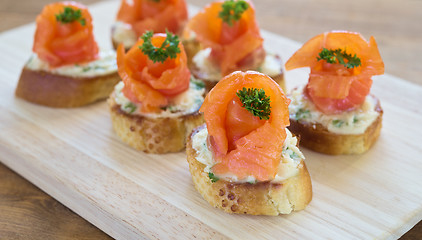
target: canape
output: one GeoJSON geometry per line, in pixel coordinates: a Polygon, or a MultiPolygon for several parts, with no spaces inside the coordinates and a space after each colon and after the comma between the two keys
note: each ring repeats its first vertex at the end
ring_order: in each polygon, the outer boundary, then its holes
{"type": "Polygon", "coordinates": [[[152,31],[158,33],[164,33],[167,31],[180,35],[186,23],[188,15],[187,12],[187,6],[185,0],[122,0],[121,3],[120,8],[117,14],[115,23],[112,26],[112,42],[115,49],[122,42],[126,50],[130,49],[137,41],[139,37],[143,35],[147,31],[152,31]]]}
{"type": "Polygon", "coordinates": [[[285,214],[304,209],[312,199],[312,188],[310,176],[306,167],[303,155],[297,145],[297,138],[293,136],[286,127],[289,123],[288,101],[279,85],[266,75],[254,71],[242,72],[238,71],[224,77],[207,95],[200,111],[204,113],[205,124],[195,129],[188,141],[186,149],[187,153],[187,159],[195,187],[205,199],[213,206],[230,213],[234,213],[258,215],[274,215],[285,214]]]}
{"type": "Polygon", "coordinates": [[[292,101],[289,107],[291,124],[289,128],[293,133],[301,136],[301,145],[318,152],[335,155],[342,154],[360,154],[366,152],[376,141],[381,132],[383,110],[378,99],[373,95],[369,94],[372,83],[372,76],[384,74],[384,65],[373,36],[368,43],[359,33],[340,31],[335,31],[318,35],[307,42],[287,61],[286,66],[287,70],[303,67],[310,67],[309,81],[306,85],[295,88],[289,96],[292,101]]]}
{"type": "Polygon", "coordinates": [[[191,71],[195,77],[204,81],[208,91],[224,76],[236,70],[255,70],[268,75],[274,79],[284,90],[285,86],[283,70],[283,63],[280,56],[264,49],[263,44],[264,40],[261,36],[260,30],[255,17],[255,8],[251,1],[237,0],[238,1],[229,0],[225,1],[217,1],[210,4],[191,19],[188,23],[184,33],[184,44],[187,50],[191,71]]]}
{"type": "Polygon", "coordinates": [[[112,91],[114,86],[119,80],[116,62],[116,56],[114,51],[99,51],[97,44],[94,39],[93,32],[92,18],[86,7],[76,2],[60,2],[46,5],[36,20],[37,25],[34,39],[33,54],[23,68],[16,90],[16,96],[31,102],[52,107],[77,107],[107,98],[112,91]]]}
{"type": "Polygon", "coordinates": [[[117,52],[118,71],[122,81],[116,86],[108,101],[114,130],[123,141],[134,148],[149,153],[158,153],[177,152],[185,148],[186,138],[191,132],[193,128],[203,123],[202,115],[198,111],[203,101],[204,85],[200,82],[193,79],[187,66],[187,59],[183,46],[179,41],[177,36],[170,33],[164,34],[154,34],[147,31],[126,54],[123,44],[119,45],[117,52]]]}

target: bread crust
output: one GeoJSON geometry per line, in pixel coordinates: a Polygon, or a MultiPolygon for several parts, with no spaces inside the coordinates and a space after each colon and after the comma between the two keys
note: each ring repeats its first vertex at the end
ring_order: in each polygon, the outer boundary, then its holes
{"type": "Polygon", "coordinates": [[[229,213],[259,215],[272,215],[287,214],[304,209],[312,199],[312,186],[310,176],[305,164],[302,160],[298,167],[299,174],[280,183],[262,182],[254,184],[248,183],[235,183],[223,180],[212,183],[207,173],[204,171],[205,165],[196,160],[197,154],[196,150],[192,148],[192,137],[206,126],[204,124],[194,130],[188,140],[186,148],[187,156],[187,160],[189,164],[189,168],[195,187],[203,197],[207,201],[213,206],[229,213]]]}
{"type": "Polygon", "coordinates": [[[298,121],[294,119],[290,118],[290,126],[287,128],[293,133],[300,136],[300,145],[317,152],[333,155],[340,155],[361,154],[369,150],[379,137],[382,126],[382,119],[383,111],[380,104],[380,102],[377,98],[377,103],[375,109],[379,114],[375,121],[361,134],[339,134],[328,131],[328,129],[322,125],[317,123],[310,123],[302,120],[298,121]]]}
{"type": "Polygon", "coordinates": [[[116,103],[113,96],[109,96],[111,97],[107,100],[109,107],[113,127],[118,136],[126,143],[130,146],[138,150],[148,153],[155,153],[160,154],[172,152],[178,152],[184,149],[187,138],[194,128],[204,123],[202,114],[196,112],[172,118],[167,117],[157,118],[149,118],[144,116],[128,114],[121,109],[121,106],[116,103]]]}
{"type": "Polygon", "coordinates": [[[62,108],[69,108],[82,106],[107,98],[109,94],[113,91],[114,87],[120,80],[118,73],[116,72],[106,75],[91,77],[74,77],[55,74],[44,71],[37,71],[24,67],[21,74],[15,93],[17,97],[24,99],[30,102],[51,107],[62,108]]]}

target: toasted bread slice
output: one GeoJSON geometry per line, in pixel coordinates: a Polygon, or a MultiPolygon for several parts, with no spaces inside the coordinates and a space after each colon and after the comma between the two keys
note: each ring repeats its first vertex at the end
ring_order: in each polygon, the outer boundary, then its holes
{"type": "Polygon", "coordinates": [[[93,77],[75,77],[60,75],[44,71],[37,71],[24,67],[21,74],[15,93],[17,97],[21,98],[34,103],[51,107],[64,108],[78,107],[85,105],[107,98],[109,94],[113,91],[114,87],[120,80],[120,78],[117,72],[110,73],[110,74],[93,77]]]}
{"type": "Polygon", "coordinates": [[[118,136],[126,143],[135,149],[143,151],[147,153],[155,153],[159,154],[171,152],[179,152],[185,148],[186,140],[187,138],[194,128],[200,125],[204,122],[202,114],[197,111],[172,118],[167,117],[149,118],[145,116],[129,114],[120,109],[122,107],[115,102],[114,97],[110,97],[108,101],[113,127],[118,136]]]}
{"type": "Polygon", "coordinates": [[[383,111],[378,100],[375,109],[379,114],[375,121],[361,134],[339,134],[331,132],[324,126],[320,124],[307,122],[303,120],[298,121],[294,119],[290,118],[290,126],[287,128],[293,133],[300,136],[300,145],[308,148],[317,152],[333,155],[348,154],[360,154],[369,150],[379,137],[382,125],[382,119],[383,111]]]}
{"type": "Polygon", "coordinates": [[[197,152],[192,146],[192,137],[206,126],[202,125],[194,130],[188,140],[186,148],[188,162],[190,171],[195,187],[203,197],[207,201],[213,206],[224,210],[229,213],[260,215],[272,215],[287,214],[304,209],[312,199],[312,188],[310,176],[303,159],[298,166],[298,174],[280,183],[265,182],[255,183],[235,183],[220,179],[214,183],[209,178],[208,173],[204,172],[205,165],[197,160],[197,152]]]}

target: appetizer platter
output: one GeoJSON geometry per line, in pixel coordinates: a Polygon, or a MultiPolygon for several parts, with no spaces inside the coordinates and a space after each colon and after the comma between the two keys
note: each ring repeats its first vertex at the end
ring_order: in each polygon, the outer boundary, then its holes
{"type": "MultiPolygon", "coordinates": [[[[387,74],[374,77],[371,92],[382,101],[383,114],[382,129],[379,138],[366,153],[359,155],[347,155],[333,156],[317,153],[301,147],[312,182],[312,201],[306,200],[300,211],[288,215],[260,216],[230,214],[213,207],[197,192],[189,170],[186,153],[147,154],[132,148],[122,141],[113,129],[107,102],[103,101],[78,108],[51,108],[30,103],[14,96],[21,70],[30,55],[35,25],[31,24],[0,34],[1,81],[3,86],[0,90],[0,108],[4,111],[0,118],[0,161],[27,179],[114,238],[119,239],[135,239],[146,238],[163,239],[172,238],[227,239],[278,239],[282,236],[289,239],[329,238],[338,239],[393,239],[399,237],[422,219],[421,151],[420,138],[422,131],[418,124],[422,119],[417,101],[422,94],[422,87],[387,74]]],[[[119,5],[119,1],[109,1],[89,7],[99,48],[112,49],[110,30],[119,5]]],[[[264,46],[286,61],[300,48],[301,44],[271,33],[261,30],[264,46]]],[[[307,83],[309,72],[306,68],[283,72],[287,90],[307,83]]],[[[189,6],[190,17],[197,12],[198,8],[189,6]]]]}

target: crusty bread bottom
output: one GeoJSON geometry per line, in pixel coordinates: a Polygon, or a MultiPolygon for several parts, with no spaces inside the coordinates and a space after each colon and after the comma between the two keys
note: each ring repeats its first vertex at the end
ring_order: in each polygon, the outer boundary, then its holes
{"type": "Polygon", "coordinates": [[[296,135],[299,135],[301,140],[300,145],[308,148],[317,152],[333,155],[348,154],[360,154],[366,152],[376,141],[380,134],[382,123],[382,119],[383,111],[378,100],[376,107],[376,110],[379,114],[375,121],[368,127],[364,133],[360,134],[338,134],[327,131],[329,130],[320,124],[311,123],[303,121],[298,121],[291,118],[290,123],[289,130],[296,135]]]}
{"type": "Polygon", "coordinates": [[[24,67],[21,74],[15,93],[17,97],[21,98],[34,103],[51,107],[64,108],[79,107],[100,100],[107,98],[109,94],[113,91],[114,87],[120,80],[120,78],[117,72],[106,75],[95,77],[73,77],[54,74],[43,71],[35,71],[24,67]]]}
{"type": "Polygon", "coordinates": [[[312,199],[312,188],[310,176],[303,160],[299,165],[299,174],[280,183],[263,182],[254,184],[246,183],[234,183],[222,180],[212,183],[207,173],[204,171],[205,165],[196,160],[197,155],[196,150],[192,148],[192,136],[206,125],[203,125],[194,130],[187,143],[186,150],[189,167],[195,187],[203,197],[207,201],[213,206],[224,210],[229,213],[260,215],[272,215],[287,214],[304,209],[312,199]]]}
{"type": "Polygon", "coordinates": [[[108,101],[113,127],[118,136],[126,143],[135,149],[143,151],[147,153],[157,153],[159,154],[171,152],[178,152],[184,149],[187,138],[194,128],[200,125],[204,122],[202,114],[196,112],[173,118],[149,118],[144,116],[128,114],[121,110],[120,106],[115,102],[114,97],[111,96],[108,101]]]}

